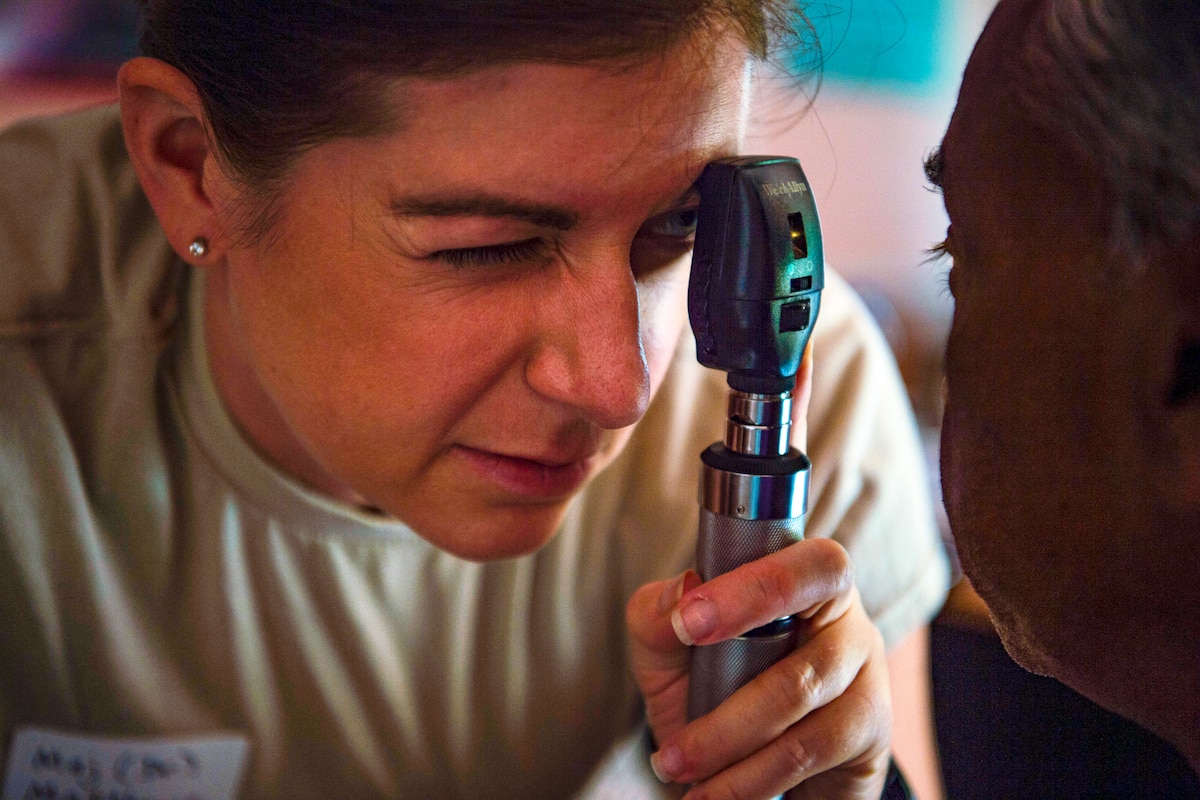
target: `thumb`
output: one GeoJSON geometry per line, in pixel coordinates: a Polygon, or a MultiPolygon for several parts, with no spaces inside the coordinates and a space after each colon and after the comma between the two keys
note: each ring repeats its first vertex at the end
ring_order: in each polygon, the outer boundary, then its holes
{"type": "Polygon", "coordinates": [[[803,451],[807,449],[807,416],[812,393],[813,365],[813,355],[814,345],[811,337],[806,346],[796,377],[796,384],[793,391],[792,424],[791,440],[793,445],[803,451]]]}
{"type": "Polygon", "coordinates": [[[626,609],[626,623],[630,638],[630,654],[632,670],[645,704],[648,723],[657,741],[664,741],[687,724],[688,678],[691,648],[683,644],[672,625],[671,614],[682,595],[701,584],[703,580],[695,571],[689,570],[675,578],[647,584],[635,592],[626,609]]]}

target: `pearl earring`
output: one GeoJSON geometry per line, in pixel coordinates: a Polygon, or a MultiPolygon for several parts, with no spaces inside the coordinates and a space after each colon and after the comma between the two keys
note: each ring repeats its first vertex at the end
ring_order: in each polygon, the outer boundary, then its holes
{"type": "Polygon", "coordinates": [[[209,246],[207,240],[203,237],[196,237],[190,245],[189,248],[189,253],[195,258],[201,258],[207,254],[209,246]]]}

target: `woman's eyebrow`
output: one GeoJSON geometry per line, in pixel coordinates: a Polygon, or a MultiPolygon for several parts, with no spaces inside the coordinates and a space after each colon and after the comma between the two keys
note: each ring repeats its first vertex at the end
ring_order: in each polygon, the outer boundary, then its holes
{"type": "Polygon", "coordinates": [[[394,197],[389,204],[390,212],[397,216],[422,216],[443,217],[466,216],[504,217],[518,219],[540,226],[563,230],[571,229],[578,222],[579,213],[563,207],[533,203],[492,195],[475,195],[394,197]]]}

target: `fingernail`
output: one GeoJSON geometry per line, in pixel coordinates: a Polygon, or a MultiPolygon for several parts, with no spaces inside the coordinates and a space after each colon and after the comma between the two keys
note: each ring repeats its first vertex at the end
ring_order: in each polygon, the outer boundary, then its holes
{"type": "Polygon", "coordinates": [[[711,634],[716,626],[716,607],[712,602],[702,597],[697,597],[678,607],[672,612],[671,619],[672,626],[677,636],[682,643],[689,646],[711,634]]]}
{"type": "Polygon", "coordinates": [[[665,784],[672,783],[682,769],[682,754],[676,746],[671,745],[651,755],[650,759],[653,772],[660,781],[665,784]]]}
{"type": "Polygon", "coordinates": [[[660,614],[666,614],[672,610],[682,596],[684,589],[684,583],[687,573],[685,572],[675,579],[668,582],[658,599],[658,610],[660,614]]]}

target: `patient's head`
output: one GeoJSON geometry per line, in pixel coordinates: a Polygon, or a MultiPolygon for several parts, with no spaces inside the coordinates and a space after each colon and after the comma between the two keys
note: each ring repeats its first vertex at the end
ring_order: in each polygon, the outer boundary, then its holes
{"type": "Polygon", "coordinates": [[[949,393],[942,447],[942,469],[948,511],[965,570],[991,608],[1005,644],[1022,665],[1053,676],[1169,738],[1200,768],[1200,764],[1200,468],[1200,3],[1067,0],[1002,0],[973,53],[945,141],[927,165],[932,179],[943,187],[951,225],[945,248],[955,261],[950,280],[956,305],[946,362],[949,393]]]}

